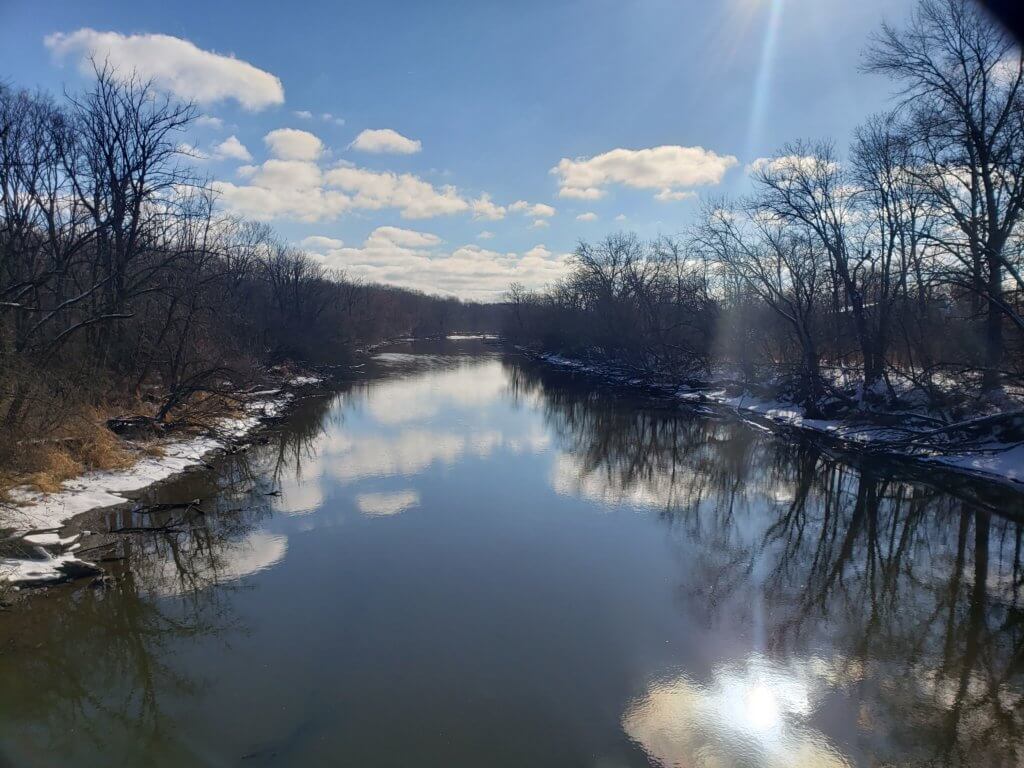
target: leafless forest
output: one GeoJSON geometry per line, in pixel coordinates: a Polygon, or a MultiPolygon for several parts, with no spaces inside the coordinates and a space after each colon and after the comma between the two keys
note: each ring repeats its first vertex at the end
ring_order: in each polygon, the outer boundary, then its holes
{"type": "Polygon", "coordinates": [[[202,407],[230,407],[230,395],[248,386],[262,367],[283,362],[339,363],[356,347],[399,335],[432,335],[452,329],[472,330],[492,309],[349,280],[279,240],[268,226],[219,215],[207,180],[196,174],[180,135],[198,115],[194,108],[164,96],[148,82],[125,78],[98,62],[92,90],[58,99],[0,84],[0,431],[0,474],[13,478],[29,473],[56,481],[80,470],[119,462],[115,439],[102,426],[107,415],[143,413],[160,426],[186,425],[202,407]]]}
{"type": "Polygon", "coordinates": [[[865,73],[888,76],[893,88],[893,110],[866,118],[846,152],[829,140],[796,140],[748,167],[754,191],[746,198],[706,201],[696,224],[680,236],[648,242],[621,233],[596,244],[580,243],[571,276],[541,292],[510,290],[509,335],[546,351],[589,357],[662,377],[726,375],[766,386],[804,406],[808,414],[835,413],[851,408],[917,405],[961,417],[976,405],[1011,412],[1024,375],[1024,243],[1021,220],[1024,197],[1024,58],[1012,37],[968,0],[924,0],[905,29],[883,26],[866,44],[862,66],[865,73]]]}

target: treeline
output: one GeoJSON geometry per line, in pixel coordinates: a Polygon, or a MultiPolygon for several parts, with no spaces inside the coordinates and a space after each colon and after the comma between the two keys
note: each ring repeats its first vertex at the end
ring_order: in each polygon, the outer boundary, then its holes
{"type": "Polygon", "coordinates": [[[997,403],[1008,385],[1020,385],[1024,374],[1024,242],[1020,223],[1024,204],[1024,58],[1013,39],[969,0],[923,0],[904,30],[884,25],[869,43],[862,69],[891,77],[899,91],[893,111],[870,117],[858,130],[844,158],[829,141],[796,141],[748,168],[754,189],[746,199],[709,201],[685,237],[645,243],[630,235],[614,235],[597,245],[580,244],[570,277],[542,292],[511,289],[508,333],[522,342],[552,351],[594,356],[661,375],[733,373],[752,383],[781,379],[789,395],[815,413],[825,405],[917,399],[939,407],[980,394],[997,403]]]}
{"type": "Polygon", "coordinates": [[[428,335],[493,326],[491,308],[348,279],[278,239],[267,226],[219,215],[207,180],[196,174],[180,136],[196,116],[194,108],[166,97],[147,83],[100,66],[89,91],[57,102],[48,96],[0,85],[0,473],[23,462],[27,446],[69,431],[69,421],[116,403],[144,408],[159,422],[170,422],[194,400],[245,386],[259,366],[287,361],[340,362],[357,346],[407,334],[428,335]]]}

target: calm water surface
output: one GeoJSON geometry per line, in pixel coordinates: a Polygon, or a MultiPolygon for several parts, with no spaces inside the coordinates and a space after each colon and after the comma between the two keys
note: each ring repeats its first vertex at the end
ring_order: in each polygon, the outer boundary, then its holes
{"type": "Polygon", "coordinates": [[[104,551],[113,580],[105,590],[79,583],[52,591],[0,616],[0,764],[16,766],[692,766],[1017,765],[1024,752],[1024,615],[1021,611],[1021,498],[939,475],[914,479],[886,465],[855,466],[807,444],[782,441],[750,427],[597,388],[584,380],[535,366],[477,341],[396,346],[380,354],[337,394],[306,399],[265,444],[161,488],[146,501],[202,500],[202,514],[106,512],[76,524],[96,532],[131,524],[169,527],[117,540],[104,551]]]}

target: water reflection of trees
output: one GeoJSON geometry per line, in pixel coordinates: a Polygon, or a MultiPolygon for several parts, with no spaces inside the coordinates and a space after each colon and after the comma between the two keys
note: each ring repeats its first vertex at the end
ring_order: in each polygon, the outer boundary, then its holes
{"type": "Polygon", "coordinates": [[[0,626],[0,763],[15,765],[50,765],[92,754],[107,754],[112,764],[130,764],[148,754],[190,757],[165,703],[177,697],[194,696],[203,689],[202,673],[177,666],[172,650],[187,641],[222,636],[234,625],[224,603],[212,592],[187,602],[171,604],[146,597],[128,569],[103,590],[86,588],[66,589],[37,601],[26,611],[0,626]]]}
{"type": "Polygon", "coordinates": [[[1015,764],[1024,751],[1024,624],[1020,604],[1023,579],[1021,522],[991,509],[1019,510],[1020,496],[962,484],[959,495],[883,465],[855,466],[810,443],[780,441],[743,425],[655,407],[639,409],[622,396],[596,394],[564,375],[509,362],[512,396],[539,402],[576,475],[575,491],[612,500],[632,500],[658,510],[673,529],[685,575],[680,590],[685,609],[703,623],[746,626],[761,647],[751,649],[782,659],[824,655],[829,658],[828,688],[857,703],[861,730],[874,760],[905,759],[938,764],[1015,764]]]}
{"type": "Polygon", "coordinates": [[[213,668],[180,664],[179,653],[191,643],[201,644],[215,656],[227,652],[231,636],[245,630],[234,611],[233,598],[239,578],[282,557],[285,538],[264,531],[274,497],[270,495],[282,474],[297,472],[320,432],[332,400],[320,397],[301,404],[287,423],[265,435],[256,447],[219,460],[216,472],[193,473],[156,488],[132,508],[105,510],[80,523],[93,531],[133,530],[127,534],[94,533],[87,540],[87,557],[103,561],[109,576],[100,587],[79,583],[40,597],[0,625],[0,764],[46,765],[104,753],[112,764],[141,764],[157,754],[165,764],[195,764],[200,761],[174,719],[183,702],[201,695],[213,668]],[[167,506],[199,499],[197,505],[167,506]]]}

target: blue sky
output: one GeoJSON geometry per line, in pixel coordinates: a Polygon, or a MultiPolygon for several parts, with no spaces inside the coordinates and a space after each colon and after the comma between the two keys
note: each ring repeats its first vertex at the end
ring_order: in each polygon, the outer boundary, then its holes
{"type": "Polygon", "coordinates": [[[856,124],[888,103],[890,84],[856,70],[867,36],[885,19],[899,23],[913,6],[909,0],[700,0],[556,0],[516,2],[291,2],[82,2],[2,0],[0,4],[0,75],[12,84],[58,92],[88,85],[80,63],[90,54],[107,57],[123,71],[135,68],[182,96],[194,99],[207,119],[181,140],[196,148],[196,166],[216,181],[224,209],[268,221],[286,238],[354,276],[469,297],[494,298],[514,279],[534,287],[565,272],[565,256],[578,241],[626,228],[647,237],[683,232],[704,196],[743,193],[746,165],[792,139],[830,137],[844,148],[856,124]]]}

